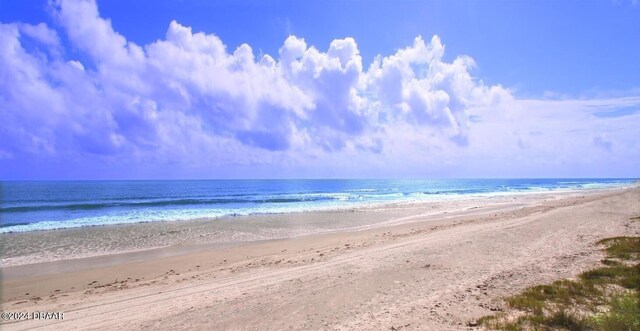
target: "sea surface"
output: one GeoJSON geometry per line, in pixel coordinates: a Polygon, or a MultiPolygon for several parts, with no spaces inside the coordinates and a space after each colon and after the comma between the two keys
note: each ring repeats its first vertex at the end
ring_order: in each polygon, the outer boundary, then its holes
{"type": "Polygon", "coordinates": [[[362,205],[394,202],[429,201],[476,196],[560,190],[578,190],[621,187],[635,184],[639,179],[448,179],[444,180],[217,180],[131,181],[0,181],[0,233],[48,230],[77,227],[160,221],[170,221],[268,213],[283,213],[352,207],[362,205]]]}

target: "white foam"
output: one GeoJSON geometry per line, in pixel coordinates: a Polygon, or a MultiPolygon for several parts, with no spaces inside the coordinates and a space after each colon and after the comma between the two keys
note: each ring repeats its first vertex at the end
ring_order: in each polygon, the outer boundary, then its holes
{"type": "MultiPolygon", "coordinates": [[[[196,208],[188,209],[168,209],[164,210],[152,209],[140,209],[100,216],[83,217],[61,221],[43,221],[0,228],[0,233],[10,233],[61,229],[122,224],[203,219],[213,219],[228,216],[237,216],[257,214],[275,214],[299,212],[331,210],[368,206],[382,205],[390,203],[405,203],[431,201],[440,201],[479,197],[487,197],[536,193],[563,192],[572,192],[585,190],[618,188],[635,186],[637,183],[620,182],[616,183],[591,183],[559,188],[531,187],[507,191],[474,193],[431,194],[420,192],[411,193],[406,195],[402,193],[374,194],[330,193],[309,193],[291,196],[299,196],[330,198],[329,200],[285,203],[265,203],[255,207],[232,209],[196,208]]],[[[372,192],[367,190],[362,192],[372,192]]]]}

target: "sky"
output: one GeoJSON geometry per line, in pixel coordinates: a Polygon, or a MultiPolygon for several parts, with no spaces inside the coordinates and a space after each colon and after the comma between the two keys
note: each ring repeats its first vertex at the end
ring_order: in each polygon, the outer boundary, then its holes
{"type": "Polygon", "coordinates": [[[640,4],[637,0],[591,1],[187,1],[0,0],[0,179],[179,179],[202,178],[369,178],[640,177],[640,4]]]}

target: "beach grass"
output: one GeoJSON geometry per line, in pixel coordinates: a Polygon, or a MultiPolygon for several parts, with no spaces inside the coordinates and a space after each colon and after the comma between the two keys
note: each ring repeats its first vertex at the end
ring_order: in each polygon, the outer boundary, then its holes
{"type": "Polygon", "coordinates": [[[605,251],[609,257],[614,258],[623,259],[630,260],[628,259],[638,260],[640,257],[640,241],[633,237],[612,237],[614,238],[609,238],[598,241],[597,244],[602,245],[608,245],[605,249],[605,251]]]}
{"type": "Polygon", "coordinates": [[[488,329],[501,330],[521,330],[525,329],[540,330],[558,329],[569,330],[640,330],[640,237],[612,237],[597,242],[607,254],[607,258],[601,261],[603,266],[582,273],[574,280],[559,280],[549,284],[533,286],[518,294],[505,299],[508,309],[498,314],[480,318],[480,324],[488,329]]]}

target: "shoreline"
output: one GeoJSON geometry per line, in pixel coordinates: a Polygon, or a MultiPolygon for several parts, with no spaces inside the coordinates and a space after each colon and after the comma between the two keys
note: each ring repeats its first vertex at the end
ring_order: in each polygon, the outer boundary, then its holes
{"type": "Polygon", "coordinates": [[[119,226],[152,223],[177,222],[192,222],[225,219],[236,217],[258,217],[268,215],[333,212],[346,211],[354,209],[366,209],[385,208],[406,205],[432,203],[451,201],[461,201],[473,199],[489,199],[510,196],[532,196],[548,194],[575,194],[612,191],[637,187],[640,183],[636,181],[623,184],[605,184],[599,187],[591,188],[558,188],[552,189],[542,188],[526,190],[500,191],[481,193],[451,194],[443,194],[425,195],[429,198],[406,197],[401,199],[385,201],[353,202],[348,205],[321,206],[297,210],[265,212],[253,212],[248,214],[234,213],[211,217],[203,217],[180,219],[171,219],[123,222],[96,224],[67,224],[57,221],[46,221],[31,223],[22,223],[10,225],[1,225],[0,230],[0,236],[13,234],[46,231],[53,231],[111,226],[119,226]],[[53,223],[52,228],[36,228],[27,231],[23,228],[41,224],[49,224],[53,223]]]}
{"type": "MultiPolygon", "coordinates": [[[[499,210],[467,209],[468,213],[443,213],[432,216],[420,216],[413,222],[355,231],[347,231],[249,243],[225,247],[205,247],[201,250],[179,252],[189,245],[174,245],[160,250],[139,252],[139,256],[119,254],[3,268],[2,311],[36,311],[65,312],[64,321],[34,320],[2,322],[3,328],[20,330],[41,327],[73,327],[86,329],[123,328],[183,329],[192,328],[227,329],[231,328],[279,330],[291,327],[295,329],[425,329],[467,329],[467,324],[494,311],[504,309],[498,299],[528,286],[574,276],[591,267],[604,256],[593,243],[602,238],[639,232],[640,224],[628,220],[640,214],[638,201],[639,187],[613,192],[533,200],[529,205],[499,210]]],[[[390,211],[379,210],[371,213],[343,213],[352,214],[380,215],[390,211]]],[[[415,213],[414,208],[402,212],[415,213]]]]}
{"type": "Polygon", "coordinates": [[[589,196],[633,189],[637,186],[575,190],[558,190],[534,192],[519,192],[483,195],[445,197],[437,200],[388,202],[315,211],[231,216],[209,219],[162,221],[104,225],[0,234],[5,246],[0,261],[3,267],[122,254],[134,254],[146,251],[161,250],[176,245],[181,246],[182,251],[195,251],[217,246],[242,245],[253,242],[303,237],[312,235],[359,231],[398,224],[409,223],[413,220],[427,217],[438,218],[459,214],[477,213],[483,210],[494,210],[524,207],[544,201],[575,196],[589,196]],[[338,218],[343,218],[343,222],[331,223],[338,218]]]}

